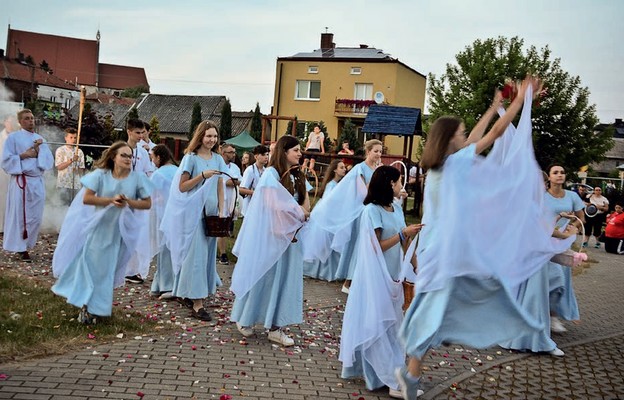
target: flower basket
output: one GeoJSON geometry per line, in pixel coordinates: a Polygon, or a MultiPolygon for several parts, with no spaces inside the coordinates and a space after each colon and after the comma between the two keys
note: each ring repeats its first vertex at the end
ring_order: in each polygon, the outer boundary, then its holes
{"type": "MultiPolygon", "coordinates": [[[[227,237],[231,236],[232,232],[232,224],[236,205],[235,201],[233,207],[228,216],[224,217],[216,216],[209,216],[205,214],[205,209],[203,215],[203,223],[204,227],[205,235],[209,237],[227,237]]],[[[219,173],[227,176],[231,179],[234,179],[230,175],[224,172],[219,173]]],[[[235,186],[236,193],[235,198],[239,197],[238,196],[238,188],[239,187],[235,186]]]]}

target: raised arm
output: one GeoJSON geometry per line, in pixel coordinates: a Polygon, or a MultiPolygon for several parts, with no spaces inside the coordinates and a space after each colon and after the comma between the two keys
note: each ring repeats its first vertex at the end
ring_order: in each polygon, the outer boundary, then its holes
{"type": "Polygon", "coordinates": [[[483,136],[485,130],[494,116],[495,116],[499,107],[501,106],[503,98],[502,94],[500,90],[496,90],[494,94],[494,98],[490,107],[486,111],[472,130],[469,135],[466,142],[467,145],[478,142],[483,136]]]}
{"type": "Polygon", "coordinates": [[[532,87],[534,96],[538,95],[539,91],[539,80],[533,76],[527,76],[523,81],[517,95],[505,112],[505,114],[496,121],[488,133],[476,143],[476,153],[479,154],[492,145],[496,139],[500,137],[511,122],[522,108],[526,91],[530,87],[532,87]]]}

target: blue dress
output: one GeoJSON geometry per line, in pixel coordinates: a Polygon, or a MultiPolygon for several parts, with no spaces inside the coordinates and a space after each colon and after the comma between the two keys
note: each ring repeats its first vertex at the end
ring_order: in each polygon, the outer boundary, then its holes
{"type": "MultiPolygon", "coordinates": [[[[110,207],[101,219],[99,224],[90,232],[83,247],[76,258],[70,263],[52,288],[52,291],[58,295],[66,298],[67,302],[77,307],[87,306],[90,313],[99,316],[110,316],[112,312],[114,281],[118,259],[122,251],[123,243],[119,226],[119,219],[122,209],[115,207],[110,207]]],[[[117,179],[113,177],[110,170],[98,169],[81,179],[82,186],[96,193],[98,197],[112,197],[118,194],[123,194],[132,199],[141,199],[148,198],[151,193],[151,184],[145,174],[132,172],[125,179],[117,179]]],[[[83,201],[77,197],[74,201],[83,201]]]]}
{"type": "MultiPolygon", "coordinates": [[[[361,218],[369,218],[372,222],[372,227],[375,229],[381,228],[381,240],[385,240],[395,235],[406,226],[403,212],[400,206],[393,202],[393,212],[387,211],[381,206],[371,204],[365,205],[361,218]]],[[[386,385],[380,378],[372,366],[362,355],[361,351],[355,351],[355,359],[352,367],[343,367],[341,376],[346,379],[350,378],[363,376],[365,380],[367,389],[372,390],[379,388],[386,385]]],[[[401,272],[402,256],[400,244],[397,244],[383,252],[383,256],[389,273],[393,280],[397,281],[401,272]]],[[[385,376],[393,376],[394,369],[403,365],[392,365],[388,362],[387,367],[389,370],[383,371],[385,376]]],[[[390,339],[397,344],[397,348],[400,348],[398,336],[390,339]]],[[[394,305],[400,309],[402,307],[402,303],[394,305]]],[[[394,358],[389,356],[388,359],[394,358]]]]}
{"type": "MultiPolygon", "coordinates": [[[[216,268],[217,241],[215,237],[209,237],[205,235],[203,224],[199,222],[196,227],[190,247],[179,272],[175,277],[173,296],[192,299],[202,299],[216,292],[216,287],[222,284],[216,268]]],[[[210,169],[226,172],[227,168],[223,159],[220,155],[213,152],[211,158],[207,160],[193,153],[185,155],[179,167],[183,172],[188,172],[191,178],[198,176],[202,171],[210,169]]],[[[207,215],[217,215],[218,204],[217,199],[217,187],[215,183],[214,188],[214,196],[210,196],[206,202],[205,208],[207,215]]],[[[194,191],[198,189],[199,185],[190,190],[194,191]]]]}
{"type": "MultiPolygon", "coordinates": [[[[572,269],[552,262],[548,262],[546,267],[549,273],[550,311],[555,314],[566,320],[576,320],[580,319],[580,314],[578,305],[572,282],[572,269]]],[[[565,189],[563,198],[556,198],[546,192],[544,196],[544,202],[551,213],[548,217],[555,219],[562,212],[570,213],[582,210],[585,206],[583,202],[577,194],[565,189]]],[[[561,226],[567,219],[559,219],[556,226],[561,226]]]]}
{"type": "MultiPolygon", "coordinates": [[[[170,250],[165,245],[163,248],[156,256],[157,268],[153,278],[151,289],[152,292],[171,292],[174,286],[175,278],[173,271],[171,256],[170,250]]],[[[169,187],[177,171],[177,166],[173,165],[166,165],[157,169],[152,175],[152,181],[160,176],[161,176],[163,180],[169,182],[169,187]]]]}
{"type": "MultiPolygon", "coordinates": [[[[340,253],[332,250],[332,251],[328,259],[324,263],[318,260],[312,261],[304,261],[303,271],[304,275],[316,279],[329,281],[333,282],[340,258],[340,253]]],[[[338,184],[333,180],[328,182],[323,193],[323,197],[330,193],[333,188],[338,184]]]]}
{"type": "MultiPolygon", "coordinates": [[[[302,306],[303,302],[303,264],[300,242],[295,242],[290,244],[281,257],[255,285],[242,297],[236,297],[232,307],[231,320],[236,322],[242,326],[250,327],[260,323],[267,329],[295,324],[300,324],[303,320],[302,306]]],[[[264,173],[274,174],[276,180],[280,180],[274,168],[268,168],[264,173]]],[[[297,192],[293,198],[298,199],[297,192]]]]}
{"type": "MultiPolygon", "coordinates": [[[[340,256],[338,267],[335,276],[335,280],[345,280],[343,279],[351,280],[353,277],[353,273],[356,266],[356,257],[354,255],[355,245],[360,226],[359,227],[359,216],[353,223],[351,233],[351,238],[354,238],[348,242],[343,252],[340,256]]],[[[374,171],[364,162],[362,162],[353,167],[349,173],[354,173],[360,175],[363,179],[367,187],[368,187],[374,171]]]]}

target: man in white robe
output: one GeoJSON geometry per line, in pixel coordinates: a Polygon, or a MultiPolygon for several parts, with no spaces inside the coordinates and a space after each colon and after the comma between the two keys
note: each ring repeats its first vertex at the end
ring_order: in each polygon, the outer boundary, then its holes
{"type": "Polygon", "coordinates": [[[22,129],[9,135],[4,145],[2,156],[2,168],[10,176],[5,215],[3,248],[8,251],[20,253],[22,260],[27,262],[31,261],[28,250],[35,246],[42,221],[45,201],[45,187],[43,175],[45,171],[52,168],[54,164],[54,158],[48,146],[40,135],[34,132],[35,128],[35,120],[31,110],[25,109],[18,112],[18,121],[22,129]]]}
{"type": "MultiPolygon", "coordinates": [[[[6,202],[10,175],[6,173],[0,167],[0,233],[4,232],[4,226],[6,202]]],[[[0,133],[0,157],[1,157],[5,142],[9,134],[19,129],[20,128],[17,122],[15,115],[8,115],[3,119],[4,129],[0,133]]]]}

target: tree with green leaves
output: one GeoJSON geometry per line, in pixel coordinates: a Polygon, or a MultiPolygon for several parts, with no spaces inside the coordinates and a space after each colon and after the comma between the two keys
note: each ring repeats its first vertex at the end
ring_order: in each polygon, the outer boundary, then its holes
{"type": "Polygon", "coordinates": [[[160,135],[159,120],[157,116],[153,115],[149,123],[151,128],[150,135],[150,140],[154,143],[158,144],[161,142],[160,135]]]}
{"type": "Polygon", "coordinates": [[[252,119],[251,124],[250,130],[250,134],[258,143],[261,139],[262,133],[262,115],[260,111],[260,107],[258,102],[257,102],[252,119]]]}
{"type": "Polygon", "coordinates": [[[430,73],[428,93],[430,102],[430,124],[442,115],[456,115],[462,117],[469,132],[490,105],[495,88],[502,88],[507,80],[521,80],[529,72],[538,76],[544,81],[546,93],[536,101],[532,111],[534,148],[538,162],[543,169],[553,162],[561,163],[568,171],[577,171],[580,167],[603,159],[605,154],[614,144],[608,134],[594,132],[594,128],[598,122],[594,105],[589,105],[589,89],[582,86],[579,76],[572,76],[561,68],[561,59],[551,60],[551,51],[547,46],[539,50],[533,46],[524,51],[524,41],[516,37],[511,38],[499,37],[476,41],[456,55],[456,64],[447,64],[445,73],[438,78],[430,73]]]}
{"type": "Polygon", "coordinates": [[[193,106],[191,120],[188,137],[190,141],[191,140],[193,135],[196,128],[201,122],[202,121],[201,106],[199,102],[195,102],[193,106]]]}
{"type": "Polygon", "coordinates": [[[135,104],[130,110],[127,116],[127,119],[125,120],[132,119],[139,119],[138,109],[137,109],[135,104]]]}
{"type": "Polygon", "coordinates": [[[134,98],[138,98],[141,94],[145,93],[149,93],[149,88],[141,85],[125,89],[121,92],[120,97],[134,98]]]}
{"type": "Polygon", "coordinates": [[[221,114],[221,118],[219,130],[221,141],[226,140],[232,138],[232,113],[230,100],[226,98],[226,100],[222,107],[221,114]]]}
{"type": "Polygon", "coordinates": [[[295,121],[289,121],[285,132],[284,135],[292,135],[293,123],[296,123],[296,130],[295,134],[297,138],[303,138],[305,135],[305,125],[304,123],[300,123],[295,118],[295,121]]]}
{"type": "Polygon", "coordinates": [[[346,141],[349,142],[349,148],[356,152],[362,148],[362,143],[358,140],[356,127],[349,118],[345,122],[340,135],[337,142],[337,147],[339,151],[342,147],[342,143],[346,141]]]}

